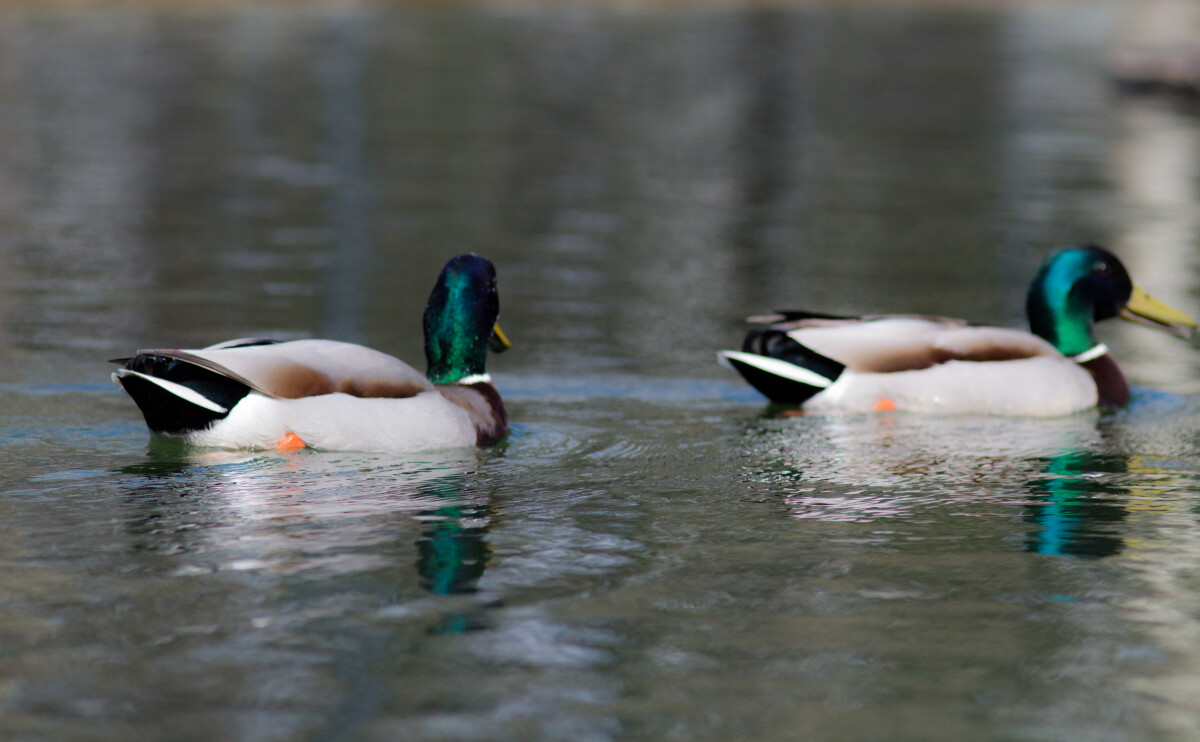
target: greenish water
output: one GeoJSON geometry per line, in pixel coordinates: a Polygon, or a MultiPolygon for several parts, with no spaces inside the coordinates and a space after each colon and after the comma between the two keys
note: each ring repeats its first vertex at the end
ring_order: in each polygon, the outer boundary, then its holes
{"type": "Polygon", "coordinates": [[[772,417],[759,396],[714,362],[714,350],[740,343],[742,316],[775,307],[940,313],[1021,326],[1025,285],[1050,247],[1083,239],[1109,245],[1154,294],[1196,315],[1200,120],[1167,101],[1116,98],[1100,74],[1119,7],[1096,4],[991,10],[683,11],[412,9],[5,11],[0,17],[0,710],[0,737],[63,740],[926,740],[1190,740],[1200,735],[1199,353],[1189,344],[1127,325],[1102,332],[1137,388],[1129,409],[1046,420],[906,416],[772,417]],[[414,455],[209,452],[150,442],[135,407],[108,381],[109,359],[143,346],[192,347],[242,335],[339,337],[421,360],[420,312],[440,264],[465,249],[489,256],[499,269],[503,324],[515,347],[491,366],[515,425],[497,448],[414,455]]]}

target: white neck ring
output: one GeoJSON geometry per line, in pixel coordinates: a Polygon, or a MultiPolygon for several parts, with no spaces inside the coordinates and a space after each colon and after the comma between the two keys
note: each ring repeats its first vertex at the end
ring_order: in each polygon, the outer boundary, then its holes
{"type": "Polygon", "coordinates": [[[1110,351],[1104,343],[1100,343],[1087,350],[1070,358],[1075,362],[1082,364],[1100,357],[1107,354],[1110,351]]]}

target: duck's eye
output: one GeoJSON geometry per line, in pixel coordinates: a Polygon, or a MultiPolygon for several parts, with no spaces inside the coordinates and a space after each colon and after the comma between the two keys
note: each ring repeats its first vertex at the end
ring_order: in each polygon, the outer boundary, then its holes
{"type": "Polygon", "coordinates": [[[1101,274],[1106,274],[1109,272],[1109,268],[1108,264],[1104,261],[1099,261],[1093,265],[1092,273],[1101,274]]]}

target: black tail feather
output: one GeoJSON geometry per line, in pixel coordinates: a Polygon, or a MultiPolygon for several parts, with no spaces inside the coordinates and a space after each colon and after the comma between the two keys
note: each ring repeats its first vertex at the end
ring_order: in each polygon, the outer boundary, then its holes
{"type": "Polygon", "coordinates": [[[802,380],[781,375],[734,357],[726,356],[726,360],[756,389],[774,402],[799,406],[826,388],[837,379],[845,368],[843,364],[813,351],[790,337],[783,331],[770,328],[755,328],[748,333],[743,344],[743,352],[784,362],[810,373],[818,383],[807,383],[802,380]]]}
{"type": "Polygon", "coordinates": [[[177,434],[207,428],[217,421],[226,417],[230,409],[249,393],[250,388],[244,384],[206,369],[180,360],[152,354],[140,354],[126,361],[124,368],[184,386],[223,408],[227,412],[217,412],[189,401],[150,381],[135,375],[121,375],[117,380],[137,405],[150,429],[158,433],[177,434]]]}
{"type": "Polygon", "coordinates": [[[801,405],[824,388],[787,379],[732,358],[725,360],[755,389],[773,402],[788,405],[801,405]]]}
{"type": "Polygon", "coordinates": [[[809,370],[831,381],[835,381],[845,368],[843,364],[816,352],[793,339],[785,332],[769,328],[757,328],[749,331],[743,343],[743,351],[782,360],[809,370]]]}

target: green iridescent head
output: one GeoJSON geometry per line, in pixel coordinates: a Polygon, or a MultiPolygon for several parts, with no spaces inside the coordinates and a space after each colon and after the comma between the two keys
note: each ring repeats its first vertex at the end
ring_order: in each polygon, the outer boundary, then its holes
{"type": "Polygon", "coordinates": [[[452,384],[466,377],[486,374],[486,358],[489,347],[498,352],[507,348],[508,343],[497,323],[499,305],[495,269],[489,260],[470,254],[455,256],[446,263],[429,298],[424,315],[425,349],[427,364],[427,377],[435,384],[452,384]]]}
{"type": "Polygon", "coordinates": [[[1032,282],[1027,297],[1026,308],[1031,330],[1054,345],[1063,355],[1074,356],[1084,353],[1097,345],[1093,332],[1093,323],[1118,316],[1185,336],[1196,324],[1190,317],[1155,300],[1135,285],[1123,265],[1113,254],[1098,246],[1084,245],[1065,248],[1055,253],[1045,262],[1032,282]]]}

